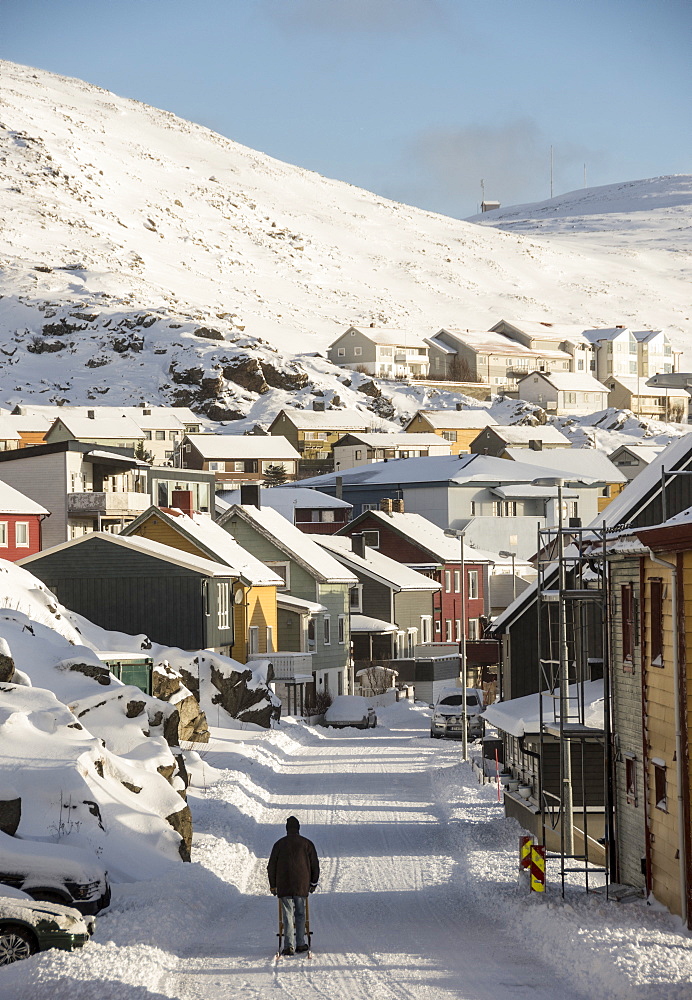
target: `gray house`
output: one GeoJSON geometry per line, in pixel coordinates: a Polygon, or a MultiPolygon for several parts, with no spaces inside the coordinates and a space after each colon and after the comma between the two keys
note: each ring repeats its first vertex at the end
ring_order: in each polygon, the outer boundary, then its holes
{"type": "Polygon", "coordinates": [[[393,378],[399,376],[425,376],[428,372],[428,344],[422,337],[409,331],[385,328],[365,327],[350,327],[327,348],[327,358],[336,365],[354,370],[360,370],[376,376],[393,378]]]}
{"type": "MultiPolygon", "coordinates": [[[[358,584],[358,578],[306,534],[272,508],[237,504],[228,508],[218,519],[218,523],[246,549],[280,575],[285,580],[285,593],[314,607],[308,619],[308,648],[312,654],[312,667],[317,693],[346,694],[349,686],[348,676],[350,640],[349,617],[350,601],[349,590],[358,584]]],[[[284,635],[282,629],[289,616],[279,615],[279,649],[291,649],[291,637],[284,635]]],[[[298,607],[293,615],[301,613],[298,607]]]]}
{"type": "Polygon", "coordinates": [[[188,650],[209,649],[229,656],[234,639],[233,618],[234,586],[240,573],[230,567],[143,537],[126,537],[105,532],[94,532],[28,557],[18,562],[45,583],[62,604],[106,629],[134,634],[144,633],[156,642],[188,650]]]}
{"type": "Polygon", "coordinates": [[[457,380],[486,383],[496,391],[513,389],[518,378],[533,370],[556,371],[570,371],[571,357],[566,351],[550,348],[534,349],[495,331],[452,330],[443,328],[426,341],[430,355],[430,378],[443,377],[457,380]]]}
{"type": "Polygon", "coordinates": [[[505,457],[507,448],[528,449],[536,451],[550,450],[558,448],[571,448],[571,441],[555,427],[549,424],[532,426],[522,425],[508,425],[504,426],[499,424],[486,427],[471,443],[469,448],[472,453],[492,455],[499,457],[505,457]]]}

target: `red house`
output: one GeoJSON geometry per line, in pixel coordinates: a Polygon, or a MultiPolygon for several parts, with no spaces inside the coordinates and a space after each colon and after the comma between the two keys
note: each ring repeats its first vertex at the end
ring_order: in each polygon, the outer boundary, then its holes
{"type": "MultiPolygon", "coordinates": [[[[440,527],[421,515],[385,509],[365,511],[336,534],[350,534],[363,531],[365,543],[439,582],[442,588],[434,595],[434,610],[430,636],[423,636],[423,642],[459,642],[461,638],[461,546],[460,539],[446,535],[440,527]]],[[[494,562],[492,554],[481,552],[465,544],[464,553],[466,639],[471,643],[483,638],[481,618],[489,614],[488,587],[489,568],[494,562]]],[[[382,506],[400,505],[401,501],[382,500],[382,506]]]]}
{"type": "Polygon", "coordinates": [[[4,482],[0,481],[0,559],[15,561],[27,556],[41,551],[41,522],[50,515],[48,510],[4,482]]]}

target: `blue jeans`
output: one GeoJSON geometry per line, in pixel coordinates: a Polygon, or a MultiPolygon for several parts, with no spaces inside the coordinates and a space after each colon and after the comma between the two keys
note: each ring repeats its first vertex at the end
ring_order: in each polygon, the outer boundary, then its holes
{"type": "Polygon", "coordinates": [[[306,898],[299,896],[285,896],[280,898],[284,931],[284,946],[295,948],[305,944],[305,918],[306,898]]]}

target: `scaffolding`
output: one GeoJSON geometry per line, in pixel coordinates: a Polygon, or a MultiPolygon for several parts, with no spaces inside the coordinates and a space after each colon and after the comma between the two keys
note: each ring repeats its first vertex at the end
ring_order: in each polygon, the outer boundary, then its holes
{"type": "Polygon", "coordinates": [[[553,845],[559,844],[546,852],[547,861],[559,862],[561,891],[564,897],[567,874],[579,877],[588,893],[593,875],[604,875],[607,895],[612,837],[612,796],[610,758],[610,694],[608,670],[608,599],[606,547],[606,530],[563,525],[561,517],[559,526],[538,529],[537,596],[540,742],[538,789],[543,845],[548,834],[553,845]],[[586,722],[585,684],[602,676],[604,688],[603,723],[597,727],[586,722]],[[603,806],[604,826],[595,838],[589,828],[589,810],[603,806]],[[594,782],[593,764],[602,757],[602,787],[594,782]],[[559,756],[559,782],[555,789],[555,750],[559,756]]]}

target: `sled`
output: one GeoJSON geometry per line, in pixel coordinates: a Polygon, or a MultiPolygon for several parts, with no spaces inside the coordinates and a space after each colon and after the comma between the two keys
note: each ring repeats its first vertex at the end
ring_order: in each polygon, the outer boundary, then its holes
{"type": "MultiPolygon", "coordinates": [[[[284,937],[284,930],[281,900],[278,898],[278,930],[277,934],[278,944],[275,959],[277,963],[285,957],[281,954],[284,937]]],[[[307,952],[303,953],[307,959],[312,959],[312,948],[311,944],[312,932],[310,928],[309,898],[306,897],[305,920],[305,936],[308,946],[307,952]]]]}

